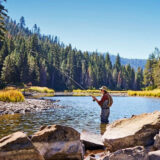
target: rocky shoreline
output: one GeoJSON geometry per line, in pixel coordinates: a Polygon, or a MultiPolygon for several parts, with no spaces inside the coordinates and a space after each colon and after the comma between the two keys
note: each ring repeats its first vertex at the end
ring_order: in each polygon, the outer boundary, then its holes
{"type": "Polygon", "coordinates": [[[44,99],[32,99],[26,98],[24,102],[18,102],[14,103],[10,102],[11,103],[5,102],[0,101],[0,115],[11,114],[13,114],[18,113],[23,114],[31,112],[32,113],[37,112],[41,112],[45,110],[47,110],[51,108],[54,108],[61,107],[53,102],[57,102],[55,101],[44,99]]]}
{"type": "Polygon", "coordinates": [[[134,116],[129,118],[118,120],[108,125],[107,125],[105,133],[101,136],[97,135],[84,131],[81,133],[70,127],[58,125],[42,126],[39,131],[35,132],[33,135],[28,137],[25,133],[21,132],[16,132],[0,139],[0,160],[160,160],[160,112],[156,111],[156,112],[134,116]]]}

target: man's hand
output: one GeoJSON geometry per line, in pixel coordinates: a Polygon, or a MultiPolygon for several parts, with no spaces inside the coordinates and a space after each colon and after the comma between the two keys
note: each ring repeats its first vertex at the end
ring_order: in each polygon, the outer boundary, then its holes
{"type": "Polygon", "coordinates": [[[93,100],[96,100],[96,97],[94,96],[92,96],[93,100]]]}

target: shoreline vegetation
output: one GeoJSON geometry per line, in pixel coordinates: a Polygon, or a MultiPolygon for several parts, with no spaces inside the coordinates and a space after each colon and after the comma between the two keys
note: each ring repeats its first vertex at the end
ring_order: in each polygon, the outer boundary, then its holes
{"type": "MultiPolygon", "coordinates": [[[[149,97],[155,97],[160,98],[160,89],[153,89],[155,90],[151,90],[147,91],[148,90],[140,91],[134,91],[130,90],[126,91],[107,91],[113,96],[134,96],[149,97]]],[[[73,96],[91,96],[89,95],[101,96],[101,94],[99,90],[83,90],[77,89],[79,90],[73,90],[72,93],[73,91],[73,96]]]]}
{"type": "Polygon", "coordinates": [[[55,93],[55,91],[54,90],[47,87],[32,86],[30,87],[29,87],[21,89],[21,91],[24,95],[25,97],[32,98],[36,98],[34,99],[45,97],[53,97],[55,93]]]}
{"type": "Polygon", "coordinates": [[[24,102],[25,100],[25,98],[23,94],[21,94],[23,93],[17,90],[12,90],[14,89],[10,90],[1,90],[0,93],[0,101],[7,102],[24,102]]]}
{"type": "Polygon", "coordinates": [[[128,96],[136,96],[149,97],[155,97],[160,98],[160,89],[153,89],[155,90],[145,91],[130,91],[126,92],[128,93],[128,96]]]}
{"type": "Polygon", "coordinates": [[[14,87],[8,87],[3,90],[0,90],[0,115],[12,114],[19,113],[24,114],[29,112],[33,113],[34,112],[39,112],[50,109],[51,108],[56,108],[61,106],[58,105],[53,103],[56,102],[56,101],[44,99],[41,97],[50,96],[54,96],[54,92],[56,92],[52,89],[50,89],[46,87],[31,86],[33,87],[29,87],[22,89],[14,87]],[[40,98],[42,99],[39,99],[40,98]]]}
{"type": "MultiPolygon", "coordinates": [[[[101,96],[100,90],[95,90],[97,89],[91,90],[92,89],[84,90],[76,89],[78,90],[73,90],[72,92],[74,97],[75,96],[91,96],[92,95],[97,96],[101,96]]],[[[127,91],[108,91],[111,95],[116,96],[127,96],[127,91]]]]}
{"type": "MultiPolygon", "coordinates": [[[[56,92],[52,89],[45,87],[34,86],[30,86],[30,87],[21,88],[21,89],[17,87],[8,87],[2,90],[0,90],[0,101],[7,102],[24,102],[25,100],[25,98],[31,98],[36,99],[44,97],[61,96],[90,96],[92,95],[97,96],[101,96],[101,95],[100,91],[96,89],[92,89],[84,90],[78,89],[70,91],[65,90],[64,92],[56,92]]],[[[151,90],[147,91],[148,90],[140,91],[135,91],[131,90],[125,91],[113,91],[109,90],[108,92],[113,96],[137,96],[156,97],[160,98],[160,89],[153,89],[155,90],[151,90]]]]}
{"type": "Polygon", "coordinates": [[[32,86],[30,87],[29,87],[21,89],[17,87],[18,88],[14,87],[6,87],[5,89],[1,90],[0,91],[0,101],[7,102],[23,102],[25,101],[25,97],[32,98],[38,98],[45,97],[54,96],[55,91],[52,89],[46,87],[32,86]]]}
{"type": "Polygon", "coordinates": [[[46,87],[32,86],[30,87],[21,89],[22,92],[25,92],[23,91],[28,92],[32,92],[45,93],[53,93],[53,95],[55,91],[54,90],[47,87],[46,87]]]}

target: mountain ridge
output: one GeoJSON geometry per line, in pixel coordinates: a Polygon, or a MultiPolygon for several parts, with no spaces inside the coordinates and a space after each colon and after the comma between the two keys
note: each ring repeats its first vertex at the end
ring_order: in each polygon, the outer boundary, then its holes
{"type": "MultiPolygon", "coordinates": [[[[139,58],[135,59],[137,58],[133,59],[128,58],[120,57],[121,61],[121,64],[124,65],[130,64],[132,68],[133,67],[136,71],[137,70],[139,66],[140,67],[143,69],[145,68],[146,62],[148,60],[144,59],[137,59],[139,58]]],[[[113,65],[114,64],[116,59],[116,55],[114,55],[110,54],[110,58],[113,65]]]]}

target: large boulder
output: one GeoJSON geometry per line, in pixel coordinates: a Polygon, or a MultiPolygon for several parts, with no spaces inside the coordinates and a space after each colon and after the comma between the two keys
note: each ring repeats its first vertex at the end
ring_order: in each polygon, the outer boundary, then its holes
{"type": "Polygon", "coordinates": [[[146,160],[160,160],[160,150],[156,150],[158,151],[153,151],[148,153],[148,159],[146,160]]]}
{"type": "Polygon", "coordinates": [[[91,150],[100,149],[104,149],[104,144],[102,143],[102,139],[101,135],[96,134],[88,132],[84,130],[83,132],[82,130],[81,136],[81,140],[83,143],[85,147],[85,150],[91,150]]]}
{"type": "Polygon", "coordinates": [[[154,140],[154,148],[156,149],[160,149],[160,131],[158,135],[157,133],[156,136],[154,138],[155,142],[154,140]]]}
{"type": "Polygon", "coordinates": [[[36,149],[33,145],[28,137],[22,132],[16,132],[12,134],[1,139],[0,140],[0,160],[44,160],[44,159],[36,149]]]}
{"type": "Polygon", "coordinates": [[[45,159],[46,160],[82,160],[83,158],[83,149],[82,144],[80,140],[80,133],[79,133],[75,130],[72,128],[64,126],[56,125],[51,125],[53,126],[48,126],[41,128],[41,130],[33,134],[32,139],[31,139],[34,145],[44,157],[45,159]]]}
{"type": "Polygon", "coordinates": [[[106,127],[106,131],[102,137],[103,141],[103,142],[107,148],[108,149],[111,151],[116,151],[116,150],[130,147],[137,146],[146,146],[150,145],[154,143],[154,136],[159,132],[160,126],[160,112],[156,111],[157,112],[151,113],[138,115],[131,118],[127,119],[118,120],[111,124],[106,127]]]}
{"type": "Polygon", "coordinates": [[[117,151],[110,154],[111,155],[106,156],[100,160],[146,160],[147,158],[147,154],[145,148],[142,146],[135,146],[137,147],[123,149],[119,150],[117,150],[117,151]]]}

